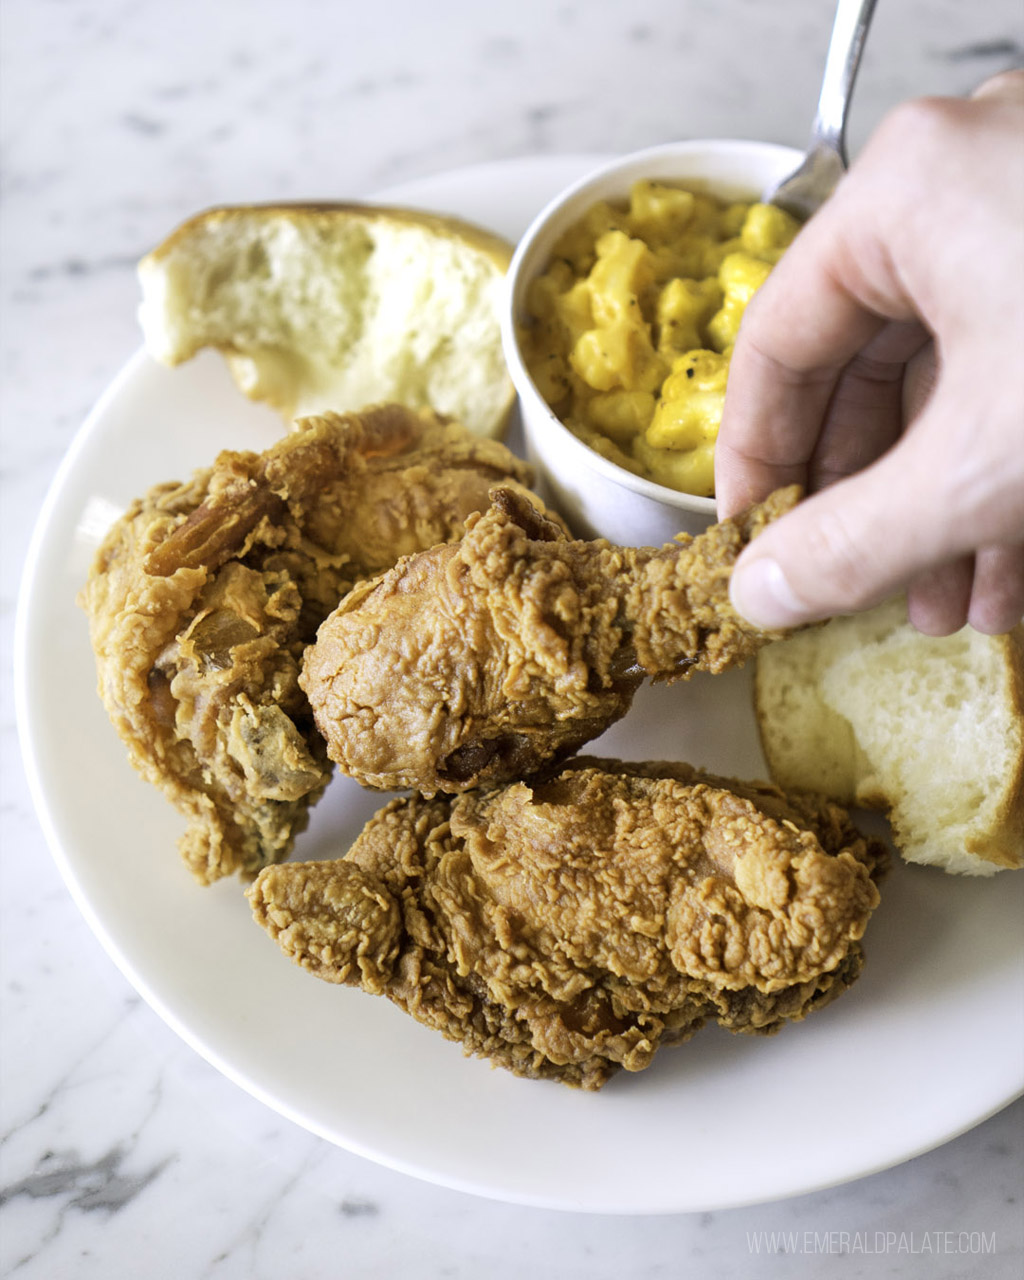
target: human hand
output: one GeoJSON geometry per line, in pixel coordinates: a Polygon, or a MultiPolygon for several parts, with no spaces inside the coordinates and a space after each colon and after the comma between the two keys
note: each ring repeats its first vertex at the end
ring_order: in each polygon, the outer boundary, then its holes
{"type": "Polygon", "coordinates": [[[901,105],[885,119],[828,203],[809,222],[748,306],[734,350],[716,456],[717,512],[722,519],[779,486],[799,481],[812,495],[761,535],[742,555],[732,576],[733,603],[742,615],[764,626],[788,626],[869,607],[906,588],[912,623],[924,632],[946,635],[967,622],[982,632],[1005,632],[1024,615],[1024,72],[1010,72],[987,81],[970,99],[925,99],[901,105]]]}

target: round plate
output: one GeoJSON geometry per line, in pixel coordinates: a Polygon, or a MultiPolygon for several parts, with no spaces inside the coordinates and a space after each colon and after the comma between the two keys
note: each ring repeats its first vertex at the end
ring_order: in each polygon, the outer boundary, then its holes
{"type": "MultiPolygon", "coordinates": [[[[575,1210],[640,1213],[715,1209],[802,1193],[892,1165],[959,1134],[1011,1101],[1024,1085],[1024,954],[1021,943],[1023,874],[972,881],[898,863],[883,888],[883,902],[867,930],[865,975],[841,1000],[770,1039],[734,1036],[710,1027],[685,1046],[661,1051],[650,1070],[617,1078],[595,1095],[512,1077],[425,1029],[384,1000],[320,982],[287,961],[255,923],[236,880],[203,889],[193,882],[174,848],[183,824],[161,795],[134,774],[99,702],[85,619],[75,600],[104,529],[136,493],[210,462],[221,447],[263,449],[283,432],[280,419],[237,393],[220,358],[209,353],[172,372],[139,353],[127,364],[82,428],[56,477],[34,536],[19,608],[16,653],[19,722],[33,794],[54,856],[84,916],[131,983],[187,1042],[234,1081],[295,1122],[353,1152],[442,1185],[513,1202],[575,1210]]],[[[750,704],[748,672],[640,692],[631,714],[591,747],[597,755],[686,759],[738,777],[765,773],[750,704]]],[[[386,192],[386,200],[462,215],[514,238],[549,197],[601,159],[584,156],[514,160],[442,175],[386,192]]],[[[382,799],[336,778],[295,851],[299,858],[338,857],[382,799]]]]}

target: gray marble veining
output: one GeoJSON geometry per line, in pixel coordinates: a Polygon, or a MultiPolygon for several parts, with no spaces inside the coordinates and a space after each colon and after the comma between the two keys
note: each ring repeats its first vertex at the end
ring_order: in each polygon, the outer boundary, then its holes
{"type": "MultiPolygon", "coordinates": [[[[3,1027],[0,1156],[0,1273],[26,1280],[135,1278],[503,1277],[814,1276],[1016,1276],[1021,1273],[1024,1106],[1020,1102],[942,1148],[850,1185],[752,1209],[648,1219],[591,1217],[493,1204],[415,1181],[331,1147],[279,1117],[208,1066],[139,999],[106,957],[73,904],[46,849],[21,770],[11,696],[10,659],[15,598],[31,528],[57,464],[93,402],[137,345],[135,261],[185,215],[216,201],[355,196],[436,171],[524,154],[626,150],[678,136],[758,136],[802,146],[809,126],[833,7],[822,0],[578,0],[574,3],[389,0],[368,8],[314,1],[8,0],[1,25],[0,357],[3,441],[0,608],[4,690],[0,718],[3,1027]],[[993,1234],[997,1250],[984,1258],[890,1250],[861,1258],[781,1251],[797,1232],[902,1233],[918,1240],[950,1229],[993,1234]],[[779,1250],[754,1256],[758,1233],[779,1233],[779,1250]]],[[[854,151],[890,106],[915,93],[964,93],[986,75],[1021,61],[1024,36],[1020,0],[889,0],[879,6],[855,98],[850,138],[854,151]]]]}

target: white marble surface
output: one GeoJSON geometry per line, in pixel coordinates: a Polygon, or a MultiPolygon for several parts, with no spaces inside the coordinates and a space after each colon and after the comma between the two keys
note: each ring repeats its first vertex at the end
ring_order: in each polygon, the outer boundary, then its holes
{"type": "MultiPolygon", "coordinates": [[[[0,1273],[29,1279],[150,1277],[490,1277],[823,1276],[1020,1276],[1024,1235],[1020,1195],[1024,1139],[1024,1103],[1017,1103],[945,1147],[850,1185],[748,1209],[652,1218],[582,1216],[507,1206],[432,1187],[376,1166],[305,1133],[237,1089],[176,1038],[123,980],[78,914],[50,859],[22,776],[11,694],[11,636],[19,576],[33,521],[64,450],[97,395],[136,346],[134,261],[190,211],[223,200],[350,196],[454,166],[526,154],[628,149],[676,136],[757,136],[801,145],[812,109],[832,8],[825,0],[579,0],[575,3],[384,0],[370,6],[300,0],[7,0],[2,12],[2,246],[3,472],[2,963],[0,1273]],[[898,1233],[882,1253],[838,1256],[806,1251],[807,1233],[898,1233]],[[994,1234],[995,1252],[981,1256],[950,1252],[959,1231],[994,1234]],[[796,1233],[787,1253],[753,1255],[754,1232],[796,1233]],[[938,1252],[920,1252],[928,1232],[938,1252]]],[[[917,93],[960,92],[1022,56],[1021,0],[881,0],[854,104],[854,147],[891,104],[917,93]]]]}

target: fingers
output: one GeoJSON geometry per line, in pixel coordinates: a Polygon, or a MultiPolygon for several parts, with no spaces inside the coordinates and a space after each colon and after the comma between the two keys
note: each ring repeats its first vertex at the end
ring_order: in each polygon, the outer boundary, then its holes
{"type": "Polygon", "coordinates": [[[1024,619],[1024,546],[998,545],[983,548],[976,553],[927,571],[912,582],[908,590],[908,609],[910,622],[921,632],[935,636],[949,635],[968,623],[979,631],[993,635],[1007,632],[1024,619]]]}
{"type": "Polygon", "coordinates": [[[802,231],[747,308],[731,360],[728,387],[716,449],[715,481],[719,517],[726,517],[780,485],[795,482],[809,484],[809,466],[817,451],[820,472],[847,474],[846,463],[835,452],[842,433],[833,429],[819,449],[819,438],[830,407],[847,423],[859,401],[863,408],[879,407],[878,390],[883,389],[881,418],[875,423],[886,443],[893,437],[895,399],[892,394],[905,363],[926,339],[886,255],[867,229],[874,225],[861,208],[864,198],[856,186],[842,187],[802,231]]]}
{"type": "MultiPolygon", "coordinates": [[[[896,442],[905,427],[908,392],[906,375],[909,367],[917,368],[920,362],[915,358],[930,344],[927,333],[918,322],[888,324],[848,365],[837,382],[803,481],[805,488],[813,492],[867,467],[896,442]]],[[[915,379],[914,397],[920,387],[920,379],[915,379]]]]}
{"type": "Polygon", "coordinates": [[[946,636],[958,630],[966,623],[971,596],[975,564],[974,556],[963,556],[951,562],[926,571],[918,576],[909,586],[907,593],[909,621],[919,631],[930,636],[946,636]]]}
{"type": "Polygon", "coordinates": [[[969,623],[986,632],[1006,631],[1024,614],[1024,458],[1020,430],[1024,383],[1019,355],[1024,337],[1024,308],[1017,285],[1024,262],[1024,171],[1015,163],[1024,113],[1024,71],[992,78],[970,100],[924,99],[897,108],[877,132],[827,205],[804,228],[749,305],[734,350],[716,457],[716,492],[722,517],[784,483],[801,482],[813,495],[762,534],[741,557],[731,579],[733,603],[748,619],[765,627],[787,627],[871,606],[893,592],[907,590],[914,625],[935,635],[969,623]]]}
{"type": "Polygon", "coordinates": [[[972,552],[970,523],[945,489],[941,458],[936,458],[929,431],[912,431],[869,467],[810,496],[794,510],[769,527],[743,552],[732,574],[731,595],[734,606],[745,618],[765,628],[784,628],[870,607],[919,579],[920,615],[927,626],[942,630],[956,614],[965,614],[970,593],[950,570],[933,581],[923,576],[938,565],[946,566],[972,552]]]}
{"type": "Polygon", "coordinates": [[[812,334],[787,335],[793,311],[805,314],[817,307],[825,309],[825,299],[814,298],[815,284],[805,270],[782,272],[788,260],[801,265],[805,259],[795,257],[783,258],[748,306],[732,358],[722,421],[716,445],[715,482],[719,518],[725,518],[778,487],[795,482],[807,484],[807,466],[814,452],[825,413],[846,362],[884,326],[884,322],[857,310],[840,290],[830,299],[832,318],[830,329],[837,339],[844,330],[848,335],[837,348],[822,347],[812,334]]]}
{"type": "Polygon", "coordinates": [[[757,439],[758,458],[738,453],[732,440],[719,438],[716,471],[724,481],[725,491],[716,483],[719,517],[724,519],[763,497],[774,488],[795,482],[812,492],[869,466],[897,441],[902,431],[926,403],[938,377],[934,345],[924,327],[915,321],[888,323],[847,365],[836,381],[817,436],[807,457],[793,455],[789,437],[757,439]]]}
{"type": "Polygon", "coordinates": [[[937,384],[939,376],[939,369],[934,340],[929,340],[909,359],[904,371],[903,388],[903,418],[905,423],[910,423],[916,418],[928,402],[937,384]]]}
{"type": "Polygon", "coordinates": [[[765,629],[786,628],[873,606],[925,570],[929,558],[922,547],[909,554],[908,536],[913,522],[892,492],[886,493],[889,470],[884,461],[813,496],[763,532],[740,557],[732,574],[730,593],[733,605],[742,616],[765,629]]]}
{"type": "Polygon", "coordinates": [[[998,477],[1010,477],[1004,491],[987,485],[986,516],[981,516],[969,500],[962,505],[944,493],[927,432],[909,435],[872,466],[812,496],[766,530],[743,552],[733,572],[730,589],[733,606],[748,620],[767,629],[786,628],[874,606],[895,592],[907,590],[911,623],[929,635],[946,635],[967,623],[990,635],[1008,631],[1024,618],[1024,529],[1019,500],[1020,487],[1011,465],[998,467],[998,477]],[[974,552],[973,533],[984,523],[988,537],[1010,535],[1010,542],[988,542],[974,552]]]}
{"type": "Polygon", "coordinates": [[[991,546],[982,549],[977,553],[967,621],[977,630],[989,634],[999,634],[1009,630],[1024,618],[1024,544],[991,546]]]}
{"type": "Polygon", "coordinates": [[[931,333],[961,339],[965,317],[978,314],[980,296],[1006,297],[1009,265],[1018,236],[1016,167],[1006,162],[1019,146],[1019,104],[1024,94],[1024,73],[1008,73],[985,83],[971,101],[928,99],[901,105],[883,122],[827,204],[806,225],[748,306],[736,343],[716,452],[716,489],[720,516],[728,515],[780,484],[840,474],[845,463],[829,455],[830,441],[815,458],[818,435],[849,364],[892,322],[921,320],[931,333]],[[977,254],[980,244],[1007,246],[1007,254],[977,254]],[[974,186],[950,181],[950,173],[972,173],[974,186]]]}
{"type": "Polygon", "coordinates": [[[796,420],[793,407],[812,395],[811,413],[824,412],[833,387],[834,376],[831,371],[825,373],[820,389],[811,387],[807,378],[795,379],[786,368],[772,363],[771,358],[748,345],[743,360],[748,372],[737,380],[731,371],[722,422],[715,446],[715,491],[718,519],[734,516],[775,489],[796,483],[808,489],[808,466],[817,442],[817,433],[806,429],[798,438],[792,427],[796,420]],[[757,407],[746,402],[759,400],[757,407]]]}

